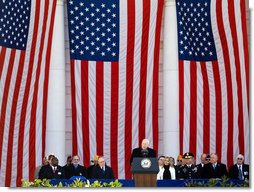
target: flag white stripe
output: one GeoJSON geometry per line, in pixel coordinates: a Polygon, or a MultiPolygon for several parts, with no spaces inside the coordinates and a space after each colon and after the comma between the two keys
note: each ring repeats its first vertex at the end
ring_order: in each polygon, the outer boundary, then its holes
{"type": "Polygon", "coordinates": [[[157,15],[158,1],[151,1],[150,10],[151,8],[150,15],[150,20],[148,46],[148,58],[147,63],[148,61],[147,69],[146,96],[146,116],[145,120],[146,126],[145,125],[146,134],[146,138],[148,138],[150,142],[150,147],[154,148],[153,147],[153,126],[152,122],[153,118],[152,113],[152,99],[153,93],[152,95],[153,89],[153,81],[154,61],[154,56],[155,42],[155,38],[157,15]]]}
{"type": "Polygon", "coordinates": [[[120,16],[120,21],[119,26],[120,24],[119,32],[121,35],[121,37],[119,41],[119,89],[118,110],[118,143],[117,141],[118,147],[118,178],[125,178],[125,146],[125,138],[124,140],[125,132],[125,107],[126,100],[125,96],[126,90],[126,68],[127,40],[127,25],[128,23],[126,15],[127,15],[127,1],[120,1],[119,7],[120,11],[119,10],[120,16]]]}
{"type": "Polygon", "coordinates": [[[207,70],[208,79],[210,94],[210,152],[216,152],[216,97],[214,81],[214,77],[212,65],[214,65],[210,62],[206,62],[206,66],[207,70]]]}
{"type": "MultiPolygon", "coordinates": [[[[116,117],[111,116],[111,66],[111,62],[104,62],[104,82],[103,84],[104,88],[103,92],[104,96],[104,100],[103,105],[104,103],[103,111],[104,109],[103,115],[104,113],[103,130],[103,149],[104,147],[103,153],[106,161],[108,165],[111,165],[110,150],[111,152],[110,144],[111,136],[110,138],[111,130],[111,118],[115,119],[114,118],[116,117]]],[[[116,83],[117,82],[112,82],[112,83],[116,83]]]]}
{"type": "Polygon", "coordinates": [[[183,134],[184,132],[183,139],[183,153],[189,151],[189,147],[190,133],[190,124],[189,126],[190,118],[190,63],[189,61],[185,61],[184,64],[184,127],[183,134]]]}
{"type": "Polygon", "coordinates": [[[143,12],[143,8],[142,1],[136,1],[135,12],[135,40],[134,55],[133,76],[133,95],[132,116],[132,148],[135,148],[139,146],[139,107],[136,106],[139,106],[140,95],[140,81],[141,57],[142,29],[143,12]]]}
{"type": "MultiPolygon", "coordinates": [[[[76,112],[77,132],[77,143],[78,147],[80,144],[81,146],[83,145],[82,128],[82,105],[81,82],[81,61],[76,61],[74,65],[75,75],[75,84],[76,96],[75,94],[76,100],[76,106],[77,114],[76,112]]],[[[84,159],[83,156],[83,152],[82,148],[78,148],[78,155],[82,158],[80,159],[84,159]]]]}
{"type": "MultiPolygon", "coordinates": [[[[203,127],[203,123],[204,125],[203,118],[203,112],[204,114],[203,107],[204,103],[203,98],[203,78],[202,73],[201,64],[199,61],[197,64],[197,146],[196,150],[197,152],[196,157],[200,157],[200,156],[203,152],[203,132],[204,134],[203,127]]],[[[200,163],[200,159],[198,158],[196,158],[198,163],[200,163]]]]}
{"type": "MultiPolygon", "coordinates": [[[[90,152],[90,156],[92,157],[97,153],[96,148],[97,150],[96,135],[96,74],[96,62],[92,61],[90,61],[88,65],[88,76],[89,102],[89,128],[90,152]]],[[[103,154],[98,154],[101,155],[103,154]]]]}

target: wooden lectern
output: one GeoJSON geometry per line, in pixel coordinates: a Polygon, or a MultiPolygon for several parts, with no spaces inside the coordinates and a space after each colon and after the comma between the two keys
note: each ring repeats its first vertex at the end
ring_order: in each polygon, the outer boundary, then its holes
{"type": "Polygon", "coordinates": [[[132,168],[133,178],[134,176],[135,187],[156,187],[157,185],[157,173],[159,172],[159,168],[157,160],[157,158],[145,158],[147,157],[142,158],[138,157],[140,158],[135,158],[133,159],[132,168]]]}

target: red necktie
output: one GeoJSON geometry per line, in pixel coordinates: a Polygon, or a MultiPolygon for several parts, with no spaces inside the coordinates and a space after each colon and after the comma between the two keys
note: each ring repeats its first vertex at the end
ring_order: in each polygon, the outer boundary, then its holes
{"type": "Polygon", "coordinates": [[[54,174],[56,171],[56,167],[54,167],[54,174]]]}

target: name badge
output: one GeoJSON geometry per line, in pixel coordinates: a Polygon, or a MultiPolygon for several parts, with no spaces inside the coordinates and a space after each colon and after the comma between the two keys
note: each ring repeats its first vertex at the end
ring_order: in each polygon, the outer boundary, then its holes
{"type": "Polygon", "coordinates": [[[58,175],[61,175],[63,173],[59,172],[58,171],[58,175]]]}

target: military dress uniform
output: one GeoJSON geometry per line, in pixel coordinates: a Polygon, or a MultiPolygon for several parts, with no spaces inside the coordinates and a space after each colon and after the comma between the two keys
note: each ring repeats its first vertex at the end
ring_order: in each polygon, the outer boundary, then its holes
{"type": "MultiPolygon", "coordinates": [[[[185,179],[193,179],[198,178],[198,170],[197,166],[196,166],[192,164],[186,164],[180,168],[180,173],[181,171],[180,178],[185,179]]],[[[184,160],[185,159],[194,159],[194,155],[192,153],[188,152],[183,155],[184,160]]]]}
{"type": "Polygon", "coordinates": [[[181,175],[182,179],[194,179],[198,177],[198,170],[196,166],[194,165],[184,165],[181,169],[181,175]]]}

